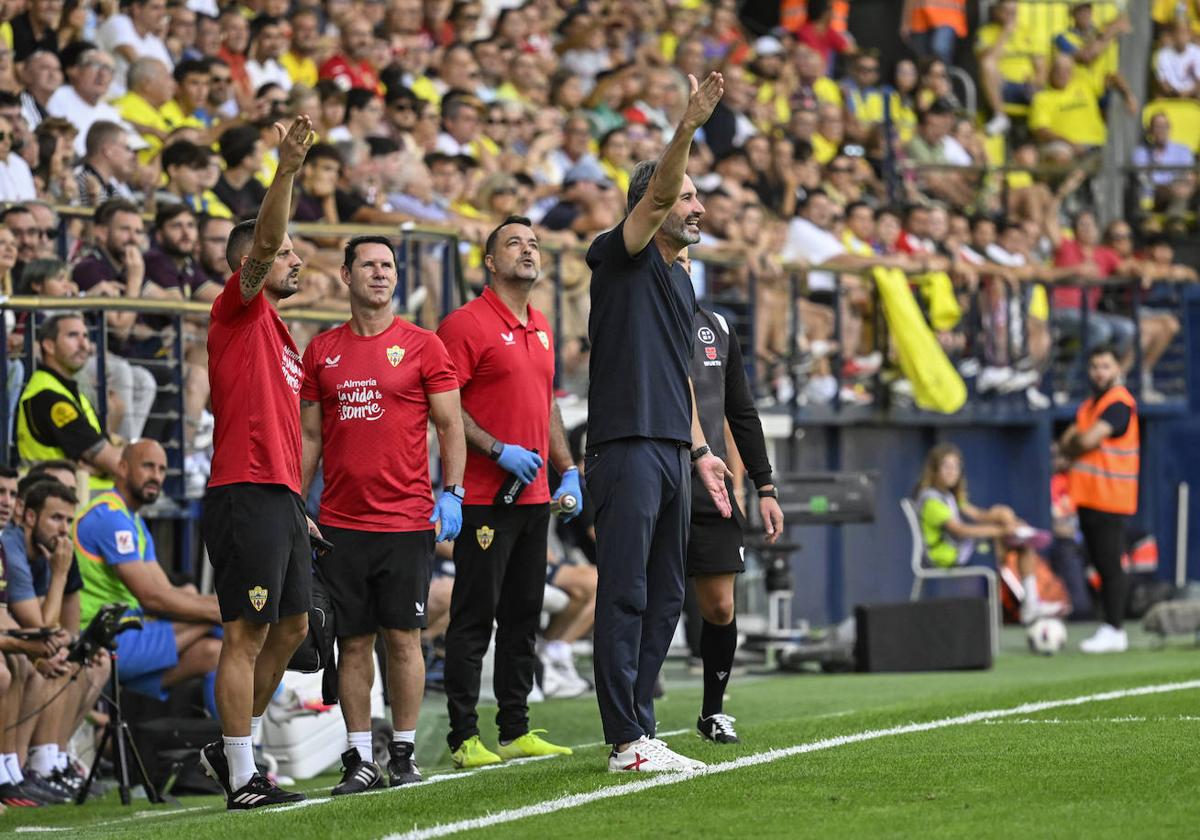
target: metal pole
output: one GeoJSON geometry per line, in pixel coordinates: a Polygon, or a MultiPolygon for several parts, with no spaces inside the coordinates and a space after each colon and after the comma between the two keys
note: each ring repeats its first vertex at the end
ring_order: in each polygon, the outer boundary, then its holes
{"type": "Polygon", "coordinates": [[[1178,500],[1176,544],[1175,582],[1177,589],[1181,589],[1187,584],[1187,562],[1188,556],[1189,498],[1190,490],[1188,482],[1181,482],[1178,486],[1177,496],[1178,500]]]}
{"type": "Polygon", "coordinates": [[[8,372],[7,327],[3,316],[5,312],[0,312],[0,394],[4,400],[0,411],[0,427],[3,431],[4,439],[3,454],[0,458],[0,462],[8,466],[10,459],[10,447],[9,432],[10,424],[9,420],[13,409],[9,404],[9,379],[8,372]]]}
{"type": "Polygon", "coordinates": [[[553,281],[555,307],[553,327],[554,331],[555,351],[554,386],[556,390],[561,387],[562,371],[562,330],[563,317],[562,312],[564,299],[562,269],[563,252],[559,250],[554,253],[552,283],[553,281]]]}

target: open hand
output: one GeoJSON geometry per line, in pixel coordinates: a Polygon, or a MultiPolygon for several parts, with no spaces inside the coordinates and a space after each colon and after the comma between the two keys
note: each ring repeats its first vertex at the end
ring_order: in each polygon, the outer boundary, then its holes
{"type": "Polygon", "coordinates": [[[689,74],[688,79],[690,87],[690,94],[682,122],[683,126],[693,131],[706,123],[724,92],[724,81],[721,73],[713,71],[705,79],[703,83],[699,83],[693,75],[689,74]]]}
{"type": "Polygon", "coordinates": [[[286,130],[282,123],[277,122],[273,125],[280,138],[278,154],[279,158],[278,170],[294,174],[300,170],[308,151],[316,140],[311,120],[307,115],[299,115],[286,130]]]}
{"type": "Polygon", "coordinates": [[[698,459],[693,466],[700,478],[704,486],[709,493],[722,517],[729,519],[732,515],[732,507],[725,481],[726,478],[733,478],[732,474],[721,459],[709,452],[698,459]]]}

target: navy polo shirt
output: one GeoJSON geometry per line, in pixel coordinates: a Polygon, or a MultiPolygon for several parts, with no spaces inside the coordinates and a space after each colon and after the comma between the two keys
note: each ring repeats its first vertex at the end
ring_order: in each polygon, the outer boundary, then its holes
{"type": "Polygon", "coordinates": [[[696,306],[695,295],[688,274],[679,263],[668,264],[652,240],[639,254],[630,257],[623,242],[623,223],[595,238],[585,258],[592,271],[589,339],[591,343],[588,432],[588,448],[607,441],[629,437],[655,438],[690,443],[692,410],[688,382],[692,348],[692,327],[696,306]]]}

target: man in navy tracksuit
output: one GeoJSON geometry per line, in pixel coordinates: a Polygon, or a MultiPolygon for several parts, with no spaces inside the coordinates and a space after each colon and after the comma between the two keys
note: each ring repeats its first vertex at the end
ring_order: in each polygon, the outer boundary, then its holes
{"type": "Polygon", "coordinates": [[[695,298],[688,274],[675,260],[687,247],[699,241],[699,221],[705,212],[685,171],[693,133],[706,122],[723,92],[722,75],[712,72],[701,85],[690,76],[691,95],[677,130],[658,161],[639,163],[631,178],[625,220],[593,241],[586,258],[592,271],[589,337],[591,342],[588,441],[584,472],[596,512],[598,582],[594,650],[596,689],[606,741],[614,746],[608,769],[615,771],[680,770],[703,765],[673,752],[655,736],[653,690],[682,609],[684,566],[691,508],[691,470],[695,470],[723,516],[731,516],[724,462],[710,452],[696,414],[690,377],[695,298]]]}

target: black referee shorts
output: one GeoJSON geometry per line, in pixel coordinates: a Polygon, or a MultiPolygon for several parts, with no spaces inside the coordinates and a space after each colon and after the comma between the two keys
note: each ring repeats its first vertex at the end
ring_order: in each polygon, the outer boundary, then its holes
{"type": "Polygon", "coordinates": [[[375,633],[379,628],[396,629],[423,629],[427,626],[426,609],[434,556],[434,531],[396,532],[372,532],[321,525],[322,535],[335,546],[333,551],[316,559],[333,604],[338,637],[349,637],[375,633]]]}
{"type": "Polygon", "coordinates": [[[308,612],[312,602],[312,552],[303,503],[298,495],[283,485],[240,483],[210,488],[205,495],[201,527],[203,537],[214,571],[214,583],[223,623],[242,618],[254,623],[276,623],[280,618],[308,612]]]}
{"type": "Polygon", "coordinates": [[[744,532],[736,517],[726,519],[717,515],[693,514],[687,548],[686,571],[689,577],[735,573],[739,574],[745,571],[743,544],[744,532]]]}

